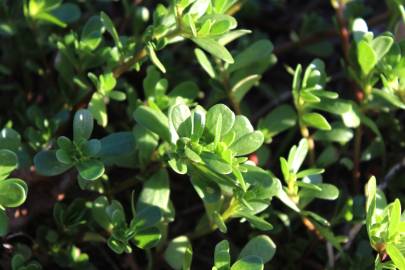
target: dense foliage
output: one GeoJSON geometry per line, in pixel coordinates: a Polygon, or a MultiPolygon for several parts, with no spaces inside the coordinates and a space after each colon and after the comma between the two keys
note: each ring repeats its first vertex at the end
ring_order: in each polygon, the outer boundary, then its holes
{"type": "Polygon", "coordinates": [[[42,0],[0,0],[0,263],[3,269],[24,270],[49,269],[198,269],[233,270],[280,269],[405,269],[405,215],[401,208],[405,185],[405,4],[404,0],[369,1],[353,0],[307,1],[268,0],[170,0],[165,1],[129,0],[116,1],[42,0]]]}

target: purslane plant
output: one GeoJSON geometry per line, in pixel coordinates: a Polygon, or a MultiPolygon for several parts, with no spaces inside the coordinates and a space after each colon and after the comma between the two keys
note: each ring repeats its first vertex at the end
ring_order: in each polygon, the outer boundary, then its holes
{"type": "MultiPolygon", "coordinates": [[[[319,37],[337,33],[317,24],[327,21],[318,14],[310,14],[298,22],[304,24],[299,34],[290,32],[292,42],[280,47],[278,38],[259,31],[237,28],[253,19],[249,14],[233,15],[243,7],[253,14],[276,10],[285,3],[236,0],[173,0],[160,3],[153,1],[119,1],[115,3],[53,0],[0,1],[0,110],[5,113],[0,115],[0,233],[5,268],[16,269],[66,268],[71,269],[200,269],[200,263],[215,270],[254,270],[305,267],[320,269],[363,269],[374,263],[376,269],[405,269],[404,231],[398,183],[390,182],[393,187],[387,194],[399,197],[390,205],[372,177],[366,187],[366,197],[359,193],[363,177],[372,173],[387,174],[384,181],[400,171],[403,145],[403,110],[405,106],[405,45],[399,29],[405,18],[404,4],[397,0],[387,0],[389,25],[396,33],[376,31],[358,16],[368,14],[362,1],[330,1],[337,12],[336,22],[346,55],[343,68],[336,68],[340,55],[331,53],[336,44],[309,36],[309,31],[327,30],[319,37]],[[302,47],[301,53],[310,53],[299,65],[294,59],[279,57],[281,50],[302,47]],[[30,205],[14,211],[8,208],[20,207],[28,197],[28,188],[32,188],[30,205]],[[351,101],[346,93],[353,83],[357,102],[351,101]],[[346,180],[349,170],[353,170],[355,188],[346,180]],[[383,164],[361,163],[382,156],[383,164]],[[372,248],[377,255],[373,262],[367,241],[367,234],[372,248]],[[270,67],[277,68],[276,73],[266,73],[270,67]],[[385,163],[394,166],[389,172],[385,163]]],[[[267,29],[267,21],[258,16],[267,29]]]]}

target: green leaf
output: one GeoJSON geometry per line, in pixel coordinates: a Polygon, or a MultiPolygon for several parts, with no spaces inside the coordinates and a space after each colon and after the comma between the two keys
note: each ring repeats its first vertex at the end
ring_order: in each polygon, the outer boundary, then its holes
{"type": "Polygon", "coordinates": [[[223,136],[229,132],[233,126],[235,121],[235,115],[226,105],[222,104],[218,104],[213,106],[208,110],[208,111],[206,115],[206,128],[208,132],[209,133],[213,136],[215,136],[215,132],[219,116],[221,116],[222,120],[220,132],[220,136],[222,137],[223,136]]]}
{"type": "Polygon", "coordinates": [[[216,155],[210,152],[202,152],[200,156],[207,166],[215,172],[219,173],[220,174],[230,174],[232,171],[232,166],[222,159],[216,155]]]}
{"type": "Polygon", "coordinates": [[[198,97],[199,91],[200,91],[198,86],[195,82],[191,81],[187,81],[180,83],[173,88],[168,95],[170,97],[174,97],[174,98],[178,97],[182,97],[186,99],[193,100],[194,100],[198,97]]]}
{"type": "Polygon", "coordinates": [[[366,183],[365,192],[367,197],[366,204],[366,214],[367,212],[366,220],[366,224],[369,237],[370,239],[372,235],[371,232],[371,227],[373,224],[373,220],[376,208],[376,192],[377,194],[376,180],[374,176],[371,176],[369,180],[367,184],[366,183]]]}
{"type": "Polygon", "coordinates": [[[130,226],[132,230],[136,232],[143,229],[156,226],[161,220],[162,218],[162,213],[159,207],[151,205],[148,205],[136,213],[136,214],[132,221],[130,226]]]}
{"type": "Polygon", "coordinates": [[[257,229],[264,231],[268,231],[273,229],[273,226],[268,222],[262,218],[259,217],[245,211],[238,211],[236,214],[236,216],[242,217],[249,221],[250,224],[257,229]]]}
{"type": "Polygon", "coordinates": [[[288,166],[293,173],[297,173],[299,170],[307,155],[308,151],[308,143],[306,139],[301,139],[299,143],[297,148],[293,147],[290,151],[288,158],[288,166]]]}
{"type": "Polygon", "coordinates": [[[142,191],[138,198],[137,207],[138,211],[142,210],[148,206],[155,206],[160,208],[164,212],[169,212],[169,198],[170,194],[169,181],[169,177],[166,169],[162,168],[154,174],[144,183],[142,191]]]}
{"type": "Polygon", "coordinates": [[[281,105],[276,108],[272,111],[264,118],[260,120],[258,125],[259,129],[263,132],[266,139],[266,141],[270,141],[272,137],[296,125],[297,118],[295,110],[289,105],[281,105]]]}
{"type": "Polygon", "coordinates": [[[394,263],[397,268],[400,269],[400,270],[405,269],[405,259],[400,250],[392,243],[388,243],[386,249],[387,252],[391,259],[394,263]]]}
{"type": "Polygon", "coordinates": [[[371,41],[371,46],[377,57],[378,62],[379,61],[387,54],[394,42],[393,38],[388,36],[379,36],[371,41]]]}
{"type": "Polygon", "coordinates": [[[191,118],[192,126],[192,132],[191,137],[192,141],[198,141],[201,137],[203,134],[205,128],[206,120],[206,113],[204,109],[200,106],[197,106],[192,112],[191,118]]]}
{"type": "Polygon", "coordinates": [[[166,261],[173,269],[178,270],[182,270],[184,264],[187,260],[188,259],[186,254],[187,250],[187,249],[191,249],[191,244],[187,237],[185,236],[180,236],[176,238],[170,241],[170,242],[164,253],[164,257],[166,261]]]}
{"type": "Polygon", "coordinates": [[[176,158],[173,158],[168,161],[169,166],[177,173],[180,174],[186,174],[187,172],[187,164],[184,160],[176,158]]]}
{"type": "Polygon", "coordinates": [[[7,234],[8,228],[8,217],[5,211],[6,210],[0,209],[0,236],[5,236],[7,234]]]}
{"type": "Polygon", "coordinates": [[[94,117],[98,124],[103,127],[106,127],[108,122],[107,109],[104,100],[104,96],[98,92],[95,92],[92,96],[91,100],[90,101],[88,109],[94,117]]]}
{"type": "Polygon", "coordinates": [[[397,96],[393,93],[385,92],[387,91],[377,89],[373,89],[372,92],[375,95],[381,98],[387,102],[395,107],[402,109],[405,109],[405,103],[397,96]]]}
{"type": "Polygon", "coordinates": [[[241,258],[232,265],[231,270],[263,270],[263,263],[260,257],[254,256],[249,256],[241,258]]]}
{"type": "Polygon", "coordinates": [[[243,136],[229,146],[229,149],[238,155],[238,156],[243,155],[249,154],[255,151],[263,144],[264,138],[264,137],[261,131],[254,131],[243,136]]]}
{"type": "Polygon", "coordinates": [[[73,166],[70,164],[64,164],[58,161],[57,157],[56,156],[56,151],[52,150],[48,151],[42,151],[36,154],[34,158],[34,163],[36,170],[37,173],[41,175],[48,176],[53,176],[61,174],[71,168],[73,166]]]}
{"type": "Polygon", "coordinates": [[[244,97],[252,88],[255,85],[260,81],[261,77],[260,75],[255,74],[244,78],[238,82],[232,87],[231,91],[234,97],[235,101],[239,103],[244,97]]]}
{"type": "Polygon", "coordinates": [[[81,47],[91,50],[95,50],[100,44],[102,40],[103,24],[99,16],[92,16],[86,23],[82,29],[80,43],[81,47]]]}
{"type": "Polygon", "coordinates": [[[88,157],[93,157],[97,155],[100,152],[101,148],[101,142],[97,139],[92,139],[88,141],[82,146],[82,149],[81,149],[84,155],[88,157]]]}
{"type": "Polygon", "coordinates": [[[265,59],[270,57],[273,49],[273,45],[268,39],[264,39],[255,42],[246,49],[240,53],[235,57],[235,63],[228,68],[228,72],[232,72],[240,69],[248,67],[257,63],[265,59]]]}
{"type": "Polygon", "coordinates": [[[305,113],[302,117],[302,119],[306,125],[319,129],[324,130],[331,130],[331,127],[327,120],[320,114],[318,113],[305,113]]]}
{"type": "Polygon", "coordinates": [[[275,244],[271,239],[271,238],[266,235],[258,235],[250,240],[244,247],[241,251],[239,255],[239,258],[241,258],[249,256],[255,256],[260,257],[262,261],[264,264],[268,262],[272,259],[275,254],[276,250],[276,246],[275,244]]]}
{"type": "Polygon", "coordinates": [[[159,59],[152,45],[149,45],[148,47],[147,45],[148,53],[152,62],[162,73],[166,73],[166,70],[164,66],[159,59]]]}
{"type": "Polygon", "coordinates": [[[250,133],[254,132],[254,129],[252,125],[247,117],[241,115],[237,115],[235,118],[235,121],[233,126],[231,130],[232,131],[227,134],[229,134],[232,132],[234,136],[233,138],[234,138],[233,142],[250,133]]]}
{"type": "Polygon", "coordinates": [[[177,136],[177,134],[181,137],[190,137],[191,135],[192,130],[191,118],[191,114],[190,110],[187,105],[183,104],[179,104],[169,109],[169,119],[170,123],[173,127],[176,133],[175,135],[177,136]]]}
{"type": "Polygon", "coordinates": [[[117,49],[122,49],[122,45],[118,34],[115,28],[113,23],[107,14],[102,11],[100,14],[101,21],[108,32],[109,32],[113,39],[115,43],[115,45],[119,48],[117,49]]]}
{"type": "Polygon", "coordinates": [[[363,40],[361,40],[357,45],[358,62],[364,75],[368,75],[374,68],[378,61],[378,57],[371,46],[369,45],[367,41],[363,40]]]}
{"type": "Polygon", "coordinates": [[[198,61],[201,66],[207,73],[211,78],[215,78],[216,76],[216,74],[211,62],[208,58],[207,56],[201,49],[197,48],[194,51],[196,57],[198,61]]]}
{"type": "Polygon", "coordinates": [[[145,249],[149,249],[157,245],[162,237],[162,234],[161,234],[159,229],[155,227],[151,227],[153,228],[149,228],[139,231],[134,235],[133,240],[138,248],[145,249]]]}
{"type": "Polygon", "coordinates": [[[339,194],[339,190],[333,185],[324,183],[319,183],[321,184],[313,184],[317,186],[322,190],[302,189],[299,194],[301,198],[302,197],[317,198],[327,200],[334,200],[338,198],[339,194]]]}
{"type": "Polygon", "coordinates": [[[394,240],[394,237],[399,233],[399,227],[401,220],[401,205],[399,199],[397,199],[391,204],[390,208],[389,217],[388,235],[388,239],[393,240],[394,240]]]}
{"type": "Polygon", "coordinates": [[[23,180],[12,178],[6,180],[0,181],[0,205],[4,207],[17,207],[21,205],[26,200],[27,192],[26,185],[21,183],[22,181],[23,180]]]}
{"type": "Polygon", "coordinates": [[[229,242],[226,240],[222,240],[222,241],[218,243],[215,247],[214,258],[214,264],[217,270],[229,270],[230,266],[230,260],[231,260],[229,252],[230,250],[229,246],[229,242]]]}
{"type": "Polygon", "coordinates": [[[89,110],[82,109],[78,111],[75,114],[73,122],[73,140],[76,142],[81,142],[81,141],[89,139],[93,130],[94,120],[92,115],[89,110]]]}
{"type": "Polygon", "coordinates": [[[60,6],[52,11],[52,15],[56,17],[61,21],[65,23],[72,23],[76,21],[80,18],[81,14],[80,8],[76,4],[70,3],[65,3],[60,6]]]}
{"type": "Polygon", "coordinates": [[[16,153],[21,145],[21,138],[19,134],[13,129],[9,128],[3,128],[0,132],[0,149],[6,149],[10,150],[16,153]]]}
{"type": "Polygon", "coordinates": [[[308,169],[298,172],[296,176],[297,178],[301,178],[311,175],[316,175],[321,174],[326,170],[322,169],[316,168],[310,168],[312,169],[308,169]]]}
{"type": "Polygon", "coordinates": [[[9,150],[3,149],[1,150],[0,151],[0,180],[2,180],[6,178],[13,170],[17,168],[18,159],[15,153],[9,150]]]}
{"type": "Polygon", "coordinates": [[[191,40],[195,43],[200,47],[214,56],[228,63],[233,63],[234,61],[232,56],[226,48],[218,43],[218,42],[212,39],[206,38],[192,38],[191,40]]]}
{"type": "Polygon", "coordinates": [[[115,132],[117,133],[112,133],[105,137],[100,140],[101,146],[100,152],[98,154],[99,157],[105,158],[113,156],[127,155],[133,152],[135,147],[135,138],[133,132],[115,132]]]}
{"type": "Polygon", "coordinates": [[[137,108],[137,109],[134,113],[134,117],[136,121],[144,127],[155,133],[168,142],[172,142],[171,134],[169,130],[169,122],[167,116],[163,114],[160,110],[155,109],[142,105],[137,108]]]}
{"type": "Polygon", "coordinates": [[[86,180],[95,180],[102,176],[104,173],[104,165],[101,161],[94,159],[90,159],[88,160],[82,161],[76,165],[77,169],[78,169],[80,176],[86,180]]]}
{"type": "Polygon", "coordinates": [[[337,142],[341,144],[342,145],[344,145],[350,141],[353,137],[353,131],[350,129],[342,127],[343,128],[336,127],[332,127],[331,131],[317,130],[313,136],[314,139],[320,141],[333,142],[337,142]]]}

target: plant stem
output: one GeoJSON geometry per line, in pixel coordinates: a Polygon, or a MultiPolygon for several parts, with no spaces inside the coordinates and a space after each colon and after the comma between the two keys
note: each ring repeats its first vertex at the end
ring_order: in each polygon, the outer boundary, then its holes
{"type": "Polygon", "coordinates": [[[360,193],[360,157],[361,150],[362,136],[362,127],[363,126],[359,125],[356,130],[355,132],[353,156],[353,174],[354,188],[356,193],[360,193]]]}

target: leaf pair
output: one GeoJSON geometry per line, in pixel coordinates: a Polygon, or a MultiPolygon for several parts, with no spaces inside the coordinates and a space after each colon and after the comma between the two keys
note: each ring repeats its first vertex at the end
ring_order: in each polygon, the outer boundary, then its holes
{"type": "Polygon", "coordinates": [[[50,176],[58,175],[75,166],[79,173],[80,177],[86,180],[94,180],[100,177],[104,172],[104,166],[103,162],[99,160],[97,156],[101,150],[102,147],[100,141],[96,139],[89,139],[93,130],[94,120],[90,112],[82,109],[75,113],[73,124],[73,141],[72,141],[66,137],[59,137],[57,141],[59,149],[57,150],[40,151],[34,158],[34,163],[38,172],[43,175],[50,176]]]}
{"type": "Polygon", "coordinates": [[[17,166],[17,157],[12,151],[3,149],[0,152],[0,235],[2,236],[7,233],[7,227],[8,219],[4,209],[7,207],[17,207],[24,203],[26,199],[28,191],[28,188],[26,184],[23,180],[16,178],[7,178],[10,174],[17,166]]]}

